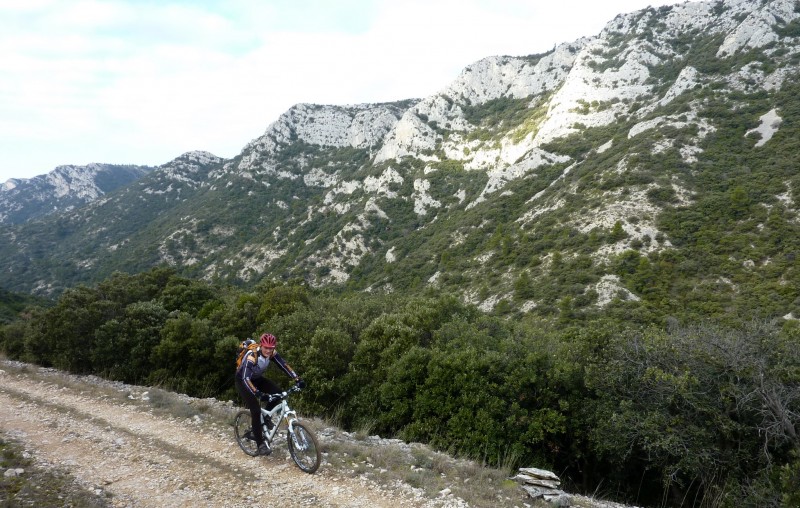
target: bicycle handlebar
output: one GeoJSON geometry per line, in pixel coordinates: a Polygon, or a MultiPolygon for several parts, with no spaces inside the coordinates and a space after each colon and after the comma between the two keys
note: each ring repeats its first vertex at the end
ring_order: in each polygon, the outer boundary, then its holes
{"type": "Polygon", "coordinates": [[[283,400],[287,398],[291,393],[300,392],[302,389],[295,385],[288,389],[278,394],[270,394],[269,398],[267,402],[271,402],[275,400],[283,400]]]}

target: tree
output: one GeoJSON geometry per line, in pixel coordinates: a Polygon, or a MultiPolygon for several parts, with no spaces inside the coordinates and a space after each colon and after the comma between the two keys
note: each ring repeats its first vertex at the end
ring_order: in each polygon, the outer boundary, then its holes
{"type": "Polygon", "coordinates": [[[224,337],[213,327],[208,319],[196,319],[183,312],[175,318],[167,320],[161,332],[161,340],[153,350],[150,360],[154,368],[147,380],[149,384],[162,385],[195,396],[206,397],[214,394],[225,386],[224,380],[233,376],[235,349],[230,351],[221,359],[218,344],[224,337]]]}
{"type": "Polygon", "coordinates": [[[137,383],[147,378],[153,367],[151,360],[152,351],[160,342],[162,329],[168,317],[168,312],[160,303],[152,302],[138,302],[128,305],[120,318],[107,321],[98,327],[94,335],[96,345],[91,352],[92,361],[95,371],[104,373],[107,377],[129,383],[137,383]]]}
{"type": "Polygon", "coordinates": [[[297,357],[302,367],[302,376],[309,381],[309,391],[313,397],[314,407],[309,409],[317,413],[333,412],[337,405],[342,404],[343,398],[342,380],[347,373],[355,350],[355,346],[350,336],[343,331],[320,326],[314,332],[309,342],[302,348],[295,348],[291,356],[292,360],[297,357]]]}
{"type": "Polygon", "coordinates": [[[290,314],[296,310],[309,304],[309,296],[308,291],[305,287],[297,285],[279,285],[271,288],[264,293],[259,310],[258,317],[259,322],[265,323],[276,316],[286,315],[290,314]]]}
{"type": "Polygon", "coordinates": [[[609,238],[611,242],[616,242],[621,240],[628,236],[623,228],[621,221],[617,220],[612,228],[610,233],[609,238]]]}
{"type": "MultiPolygon", "coordinates": [[[[773,323],[751,322],[736,330],[709,324],[673,328],[669,332],[651,328],[638,333],[615,337],[607,351],[589,370],[587,382],[600,399],[596,428],[592,435],[597,452],[623,468],[655,471],[666,492],[678,500],[688,495],[708,498],[745,495],[745,492],[731,492],[749,479],[768,478],[767,472],[773,463],[784,464],[792,461],[791,454],[799,452],[797,434],[800,423],[800,349],[794,336],[790,341],[773,323]]],[[[772,490],[779,495],[779,488],[773,485],[772,490]]],[[[761,498],[757,503],[769,504],[761,498]]]]}
{"type": "Polygon", "coordinates": [[[164,308],[168,311],[174,311],[176,310],[196,314],[210,301],[215,300],[215,289],[205,282],[172,277],[160,295],[160,299],[164,308]]]}
{"type": "Polygon", "coordinates": [[[71,372],[86,374],[94,372],[91,357],[91,353],[94,347],[94,333],[96,328],[112,315],[110,302],[99,299],[98,293],[94,290],[82,286],[65,292],[54,307],[46,311],[42,326],[42,335],[50,346],[42,355],[42,359],[57,368],[71,372]]]}

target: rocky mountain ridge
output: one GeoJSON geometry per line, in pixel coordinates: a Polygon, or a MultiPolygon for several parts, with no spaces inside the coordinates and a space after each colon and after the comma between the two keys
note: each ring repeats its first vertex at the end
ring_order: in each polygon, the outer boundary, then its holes
{"type": "Polygon", "coordinates": [[[17,224],[43,216],[61,212],[68,212],[132,182],[151,171],[153,167],[143,166],[104,164],[93,163],[85,166],[65,165],[59,166],[49,173],[28,179],[9,179],[0,186],[0,224],[17,224]]]}
{"type": "Polygon", "coordinates": [[[800,72],[800,9],[794,0],[727,0],[688,3],[618,15],[596,36],[579,39],[541,55],[488,57],[466,68],[456,80],[431,97],[390,103],[341,106],[298,104],[285,113],[231,160],[206,159],[190,180],[181,180],[182,170],[161,168],[121,191],[57,219],[33,233],[24,226],[3,231],[2,269],[12,288],[48,294],[79,281],[96,280],[116,269],[137,270],[165,262],[194,277],[250,284],[261,279],[302,278],[313,286],[342,285],[367,292],[431,288],[454,291],[483,309],[554,313],[567,306],[580,311],[641,302],[653,297],[645,280],[657,266],[663,290],[676,308],[699,305],[712,293],[722,309],[743,296],[742,287],[784,295],[765,314],[789,316],[797,305],[785,287],[798,277],[790,255],[795,245],[772,246],[768,224],[791,231],[797,228],[797,177],[791,113],[796,107],[792,83],[800,72]],[[724,246],[731,235],[745,243],[713,252],[696,235],[714,237],[712,244],[724,246]],[[42,257],[40,248],[60,232],[55,252],[42,257]],[[712,265],[695,268],[689,259],[704,258],[712,265]]]}

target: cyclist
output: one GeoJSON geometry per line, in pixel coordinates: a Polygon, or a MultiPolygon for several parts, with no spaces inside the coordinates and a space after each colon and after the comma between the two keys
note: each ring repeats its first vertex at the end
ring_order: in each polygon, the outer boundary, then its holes
{"type": "MultiPolygon", "coordinates": [[[[253,438],[258,446],[259,455],[269,455],[271,450],[263,435],[259,399],[263,401],[268,400],[271,394],[280,393],[281,389],[273,382],[262,376],[272,360],[302,389],[305,385],[302,380],[276,351],[277,340],[275,336],[265,332],[260,338],[260,346],[257,351],[250,351],[246,353],[235,375],[235,384],[237,391],[242,398],[251,415],[253,438]]],[[[274,423],[267,417],[266,425],[271,429],[274,423]]],[[[280,401],[275,401],[266,408],[271,409],[280,401]]]]}

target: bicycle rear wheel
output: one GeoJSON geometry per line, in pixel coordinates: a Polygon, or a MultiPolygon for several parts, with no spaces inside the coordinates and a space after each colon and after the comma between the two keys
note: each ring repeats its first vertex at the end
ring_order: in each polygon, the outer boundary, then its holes
{"type": "Polygon", "coordinates": [[[315,472],[319,468],[321,461],[321,454],[316,437],[312,431],[299,422],[294,422],[291,428],[293,430],[287,430],[287,440],[289,452],[296,465],[303,471],[310,474],[315,472]]]}
{"type": "Polygon", "coordinates": [[[250,456],[254,456],[258,455],[258,447],[255,441],[252,433],[251,416],[250,412],[246,410],[242,410],[237,413],[234,422],[234,430],[236,439],[238,444],[243,451],[250,456]]]}

